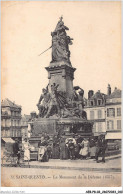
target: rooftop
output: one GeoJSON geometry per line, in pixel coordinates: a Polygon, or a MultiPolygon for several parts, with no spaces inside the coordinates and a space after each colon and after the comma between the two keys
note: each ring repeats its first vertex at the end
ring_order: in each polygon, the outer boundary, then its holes
{"type": "Polygon", "coordinates": [[[99,90],[88,100],[93,99],[104,99],[106,96],[106,94],[100,92],[100,90],[99,90]]]}
{"type": "Polygon", "coordinates": [[[21,106],[16,104],[14,104],[16,103],[11,101],[7,98],[3,100],[2,99],[1,106],[2,107],[6,107],[17,108],[21,108],[21,106]]]}
{"type": "Polygon", "coordinates": [[[31,115],[28,115],[24,114],[23,118],[22,116],[22,121],[27,121],[27,122],[31,119],[31,115]]]}
{"type": "Polygon", "coordinates": [[[115,88],[113,92],[109,95],[108,94],[107,99],[117,98],[121,98],[122,94],[121,92],[123,92],[119,89],[115,88]]]}

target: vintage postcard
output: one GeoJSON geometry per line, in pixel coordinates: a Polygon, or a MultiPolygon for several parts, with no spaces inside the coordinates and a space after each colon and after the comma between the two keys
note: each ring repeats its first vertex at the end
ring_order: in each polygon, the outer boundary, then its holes
{"type": "Polygon", "coordinates": [[[117,1],[61,1],[57,2],[53,1],[1,1],[1,74],[2,78],[1,85],[2,92],[1,97],[1,186],[4,187],[121,187],[121,143],[122,139],[121,128],[121,24],[121,2],[117,1]]]}

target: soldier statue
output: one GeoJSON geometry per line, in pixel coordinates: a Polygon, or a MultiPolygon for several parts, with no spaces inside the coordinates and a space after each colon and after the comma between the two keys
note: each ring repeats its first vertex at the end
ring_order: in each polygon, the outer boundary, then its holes
{"type": "Polygon", "coordinates": [[[50,99],[50,95],[48,91],[48,86],[45,90],[43,87],[42,92],[44,94],[41,94],[39,101],[37,105],[39,112],[39,117],[42,117],[43,118],[46,114],[48,110],[48,104],[50,99]]]}

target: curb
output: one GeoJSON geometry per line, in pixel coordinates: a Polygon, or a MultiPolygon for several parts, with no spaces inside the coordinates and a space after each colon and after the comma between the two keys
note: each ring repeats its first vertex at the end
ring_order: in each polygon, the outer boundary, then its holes
{"type": "MultiPolygon", "coordinates": [[[[73,167],[57,166],[49,166],[51,165],[47,166],[43,165],[43,164],[42,162],[40,167],[40,165],[34,165],[28,164],[30,165],[25,164],[19,165],[21,166],[16,166],[12,164],[5,164],[0,166],[6,167],[10,167],[23,168],[30,168],[45,169],[55,169],[70,170],[75,170],[90,171],[105,172],[121,172],[121,168],[98,168],[82,167],[73,167]]],[[[121,155],[113,157],[109,157],[105,159],[106,161],[115,159],[120,158],[121,158],[121,155]]],[[[96,162],[95,160],[95,164],[96,166],[96,162]]]]}
{"type": "Polygon", "coordinates": [[[113,157],[112,156],[106,157],[105,158],[106,161],[111,160],[117,159],[122,157],[120,156],[122,155],[118,155],[113,157]]]}
{"type": "MultiPolygon", "coordinates": [[[[57,166],[46,166],[32,165],[22,165],[21,167],[19,166],[15,168],[30,168],[45,169],[55,169],[70,170],[78,170],[85,171],[89,171],[104,172],[102,173],[109,172],[117,172],[117,173],[121,172],[121,168],[87,168],[87,167],[85,168],[81,167],[83,168],[79,167],[71,167],[57,166]]],[[[10,165],[4,165],[4,167],[14,167],[16,166],[10,165]]]]}

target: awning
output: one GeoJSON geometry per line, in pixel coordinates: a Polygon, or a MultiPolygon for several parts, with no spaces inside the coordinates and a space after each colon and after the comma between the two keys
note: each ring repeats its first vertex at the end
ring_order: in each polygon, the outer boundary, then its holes
{"type": "Polygon", "coordinates": [[[7,143],[14,143],[15,141],[13,139],[9,138],[1,138],[7,143]]]}
{"type": "Polygon", "coordinates": [[[94,134],[93,132],[94,136],[105,135],[106,135],[106,132],[94,132],[94,134]]]}
{"type": "Polygon", "coordinates": [[[122,139],[122,133],[114,132],[113,133],[107,132],[106,137],[105,135],[105,139],[122,139]]]}

